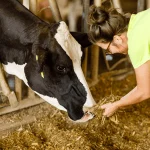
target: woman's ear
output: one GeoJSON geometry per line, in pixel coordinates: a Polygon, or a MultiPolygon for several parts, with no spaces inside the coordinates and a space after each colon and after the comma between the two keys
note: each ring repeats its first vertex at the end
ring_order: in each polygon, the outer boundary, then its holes
{"type": "Polygon", "coordinates": [[[113,40],[115,44],[119,45],[123,43],[123,41],[121,37],[122,36],[116,35],[114,35],[113,40]]]}

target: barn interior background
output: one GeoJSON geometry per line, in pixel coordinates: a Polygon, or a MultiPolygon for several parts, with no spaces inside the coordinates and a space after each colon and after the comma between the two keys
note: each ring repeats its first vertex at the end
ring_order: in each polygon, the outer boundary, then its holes
{"type": "MultiPolygon", "coordinates": [[[[123,110],[109,119],[102,118],[102,113],[99,106],[108,101],[115,101],[134,87],[136,83],[134,73],[128,57],[120,54],[111,55],[109,54],[105,54],[105,51],[96,46],[92,46],[85,50],[85,58],[82,67],[86,78],[88,82],[93,95],[98,104],[90,110],[97,116],[95,118],[87,123],[79,124],[72,123],[67,117],[65,113],[54,108],[45,102],[36,95],[18,78],[5,73],[6,83],[1,81],[1,90],[3,85],[7,86],[7,91],[1,91],[0,98],[0,149],[38,149],[70,150],[76,150],[80,149],[85,150],[120,150],[146,150],[150,149],[150,143],[148,140],[150,136],[149,118],[150,114],[148,109],[150,105],[149,101],[129,108],[125,111],[123,110]],[[14,94],[10,94],[13,90],[14,94]]],[[[90,5],[94,3],[97,5],[101,5],[101,0],[89,1],[91,0],[23,0],[19,1],[35,14],[45,21],[52,22],[63,20],[68,24],[70,31],[87,32],[87,25],[86,18],[88,14],[88,9],[90,5]],[[60,11],[60,14],[53,8],[56,7],[56,1],[60,11]]],[[[112,0],[113,5],[117,8],[120,13],[136,13],[150,7],[150,0],[112,0]]]]}

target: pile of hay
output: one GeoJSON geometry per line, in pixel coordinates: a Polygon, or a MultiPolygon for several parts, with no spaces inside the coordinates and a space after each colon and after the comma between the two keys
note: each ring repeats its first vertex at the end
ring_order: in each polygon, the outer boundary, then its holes
{"type": "MultiPolygon", "coordinates": [[[[46,103],[40,105],[7,115],[6,120],[10,120],[17,121],[27,115],[31,115],[36,117],[36,121],[32,123],[23,126],[19,126],[16,130],[7,134],[2,135],[0,139],[0,149],[9,150],[7,149],[14,150],[81,150],[137,150],[148,150],[150,147],[150,119],[149,121],[150,113],[149,111],[150,105],[149,101],[146,101],[140,104],[126,108],[128,109],[118,111],[115,115],[109,118],[104,118],[102,114],[103,113],[100,107],[102,103],[118,100],[123,95],[130,90],[135,86],[135,78],[133,74],[129,76],[120,82],[116,81],[112,81],[110,78],[111,74],[105,74],[100,77],[100,82],[95,86],[91,88],[92,93],[96,99],[98,103],[91,111],[95,114],[95,118],[86,123],[75,123],[70,120],[65,112],[58,110],[46,103]]],[[[2,116],[1,119],[5,119],[6,116],[2,116]]]]}

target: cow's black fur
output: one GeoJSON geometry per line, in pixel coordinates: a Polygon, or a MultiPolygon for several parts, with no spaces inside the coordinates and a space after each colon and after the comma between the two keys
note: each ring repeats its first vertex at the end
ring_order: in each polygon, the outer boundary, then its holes
{"type": "MultiPolygon", "coordinates": [[[[71,119],[76,120],[80,119],[84,114],[82,109],[85,102],[87,94],[82,84],[78,79],[73,69],[72,61],[58,43],[54,37],[54,36],[59,25],[59,23],[48,24],[37,17],[29,11],[22,5],[18,1],[14,0],[1,0],[0,3],[0,61],[4,64],[15,62],[17,64],[22,65],[26,63],[25,69],[25,73],[27,80],[29,86],[35,91],[43,95],[56,98],[58,99],[59,104],[65,107],[71,119]],[[42,70],[44,73],[44,78],[41,77],[40,73],[42,70]],[[38,61],[36,61],[36,54],[38,57],[38,61]]],[[[90,43],[89,41],[81,42],[86,38],[83,39],[75,33],[71,33],[83,47],[87,47],[90,43]]],[[[83,37],[88,35],[82,34],[83,37]]]]}

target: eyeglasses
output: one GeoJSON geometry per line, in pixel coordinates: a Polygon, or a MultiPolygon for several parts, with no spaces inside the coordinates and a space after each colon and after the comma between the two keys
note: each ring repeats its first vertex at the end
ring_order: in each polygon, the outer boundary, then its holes
{"type": "Polygon", "coordinates": [[[106,54],[111,54],[111,51],[109,49],[112,42],[113,41],[110,41],[105,51],[106,54]]]}

